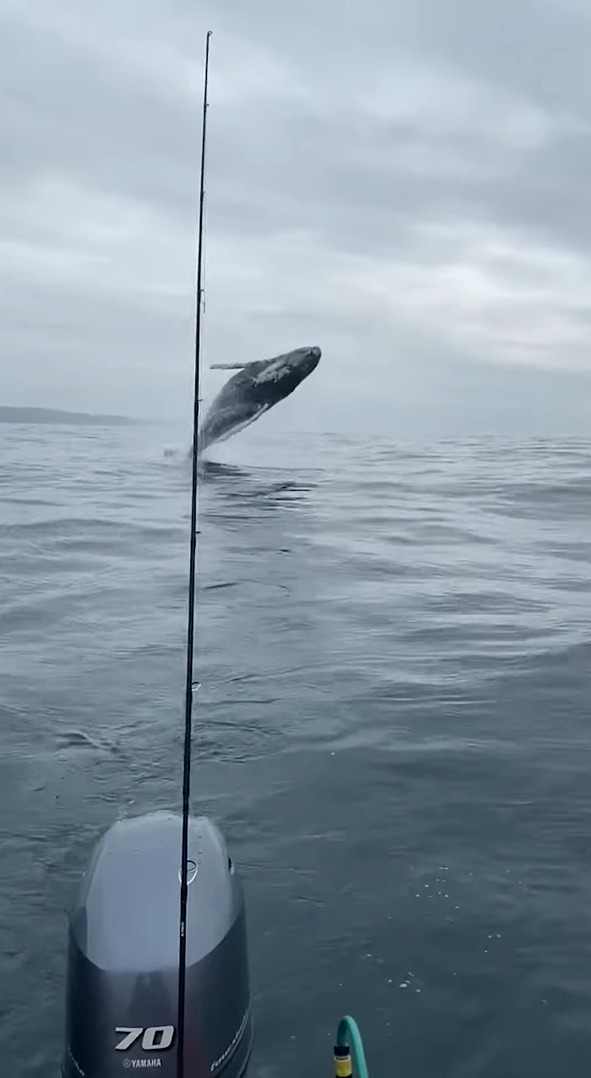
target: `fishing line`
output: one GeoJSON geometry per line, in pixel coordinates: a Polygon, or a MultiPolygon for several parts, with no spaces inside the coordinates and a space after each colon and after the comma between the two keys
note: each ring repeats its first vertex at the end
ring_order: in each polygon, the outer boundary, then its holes
{"type": "Polygon", "coordinates": [[[178,1078],[184,1078],[185,1011],[188,877],[188,835],[189,829],[193,695],[198,686],[193,676],[197,535],[198,488],[198,450],[200,394],[201,336],[203,285],[203,245],[204,229],[206,124],[208,103],[209,50],[211,31],[207,32],[205,46],[199,200],[195,332],[195,364],[194,379],[191,512],[187,645],[184,746],[183,757],[181,869],[178,998],[177,1069],[178,1078]]]}

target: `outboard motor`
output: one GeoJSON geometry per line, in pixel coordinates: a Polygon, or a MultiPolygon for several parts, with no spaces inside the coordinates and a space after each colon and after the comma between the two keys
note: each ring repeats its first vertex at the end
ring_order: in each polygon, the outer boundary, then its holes
{"type": "MultiPolygon", "coordinates": [[[[122,1074],[150,1070],[164,1078],[174,1078],[177,1071],[177,1047],[181,817],[165,811],[116,822],[97,845],[70,917],[66,1015],[66,1045],[62,1078],[121,1078],[122,1074]]],[[[248,1066],[252,1044],[252,1031],[244,901],[241,887],[219,830],[208,818],[190,819],[189,834],[184,1072],[187,1078],[241,1078],[248,1066]]]]}

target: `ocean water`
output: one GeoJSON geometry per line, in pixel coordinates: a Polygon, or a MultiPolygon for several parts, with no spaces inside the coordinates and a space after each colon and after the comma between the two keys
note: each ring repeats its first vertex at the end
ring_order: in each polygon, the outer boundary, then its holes
{"type": "MultiPolygon", "coordinates": [[[[268,1078],[331,1073],[332,1038],[341,1013],[353,1013],[362,1027],[371,1074],[407,1078],[552,1078],[587,1074],[591,1052],[591,444],[587,442],[467,440],[416,446],[381,440],[267,436],[262,425],[215,450],[202,476],[197,672],[202,684],[196,716],[194,806],[219,820],[246,885],[256,1036],[252,1074],[268,1078]]],[[[176,433],[157,428],[103,428],[0,426],[0,1014],[0,1075],[55,1077],[61,1050],[67,907],[97,836],[119,815],[180,806],[189,495],[189,461],[176,433]]]]}

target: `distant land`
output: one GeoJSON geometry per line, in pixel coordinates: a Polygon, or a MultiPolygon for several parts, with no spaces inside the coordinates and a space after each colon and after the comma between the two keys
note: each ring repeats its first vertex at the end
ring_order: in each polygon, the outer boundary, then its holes
{"type": "Polygon", "coordinates": [[[125,416],[92,414],[40,408],[0,406],[0,423],[37,424],[67,424],[90,425],[124,425],[133,424],[133,420],[125,416]]]}

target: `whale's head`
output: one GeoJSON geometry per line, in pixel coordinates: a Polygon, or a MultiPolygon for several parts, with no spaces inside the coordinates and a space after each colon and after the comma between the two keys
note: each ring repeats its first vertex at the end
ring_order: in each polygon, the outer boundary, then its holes
{"type": "Polygon", "coordinates": [[[321,349],[316,345],[311,347],[305,347],[297,349],[292,353],[294,366],[301,372],[303,378],[307,377],[317,366],[321,357],[321,349]]]}
{"type": "Polygon", "coordinates": [[[296,349],[285,357],[286,366],[301,374],[301,381],[315,370],[321,358],[321,349],[317,346],[311,347],[304,347],[296,349]]]}
{"type": "Polygon", "coordinates": [[[254,381],[257,386],[274,383],[277,387],[282,386],[284,396],[290,392],[315,370],[321,358],[321,349],[317,346],[296,348],[292,351],[275,357],[261,364],[261,368],[256,375],[254,381]]]}

